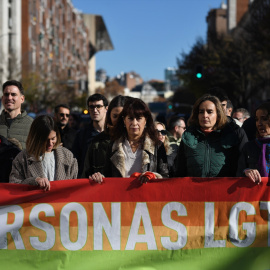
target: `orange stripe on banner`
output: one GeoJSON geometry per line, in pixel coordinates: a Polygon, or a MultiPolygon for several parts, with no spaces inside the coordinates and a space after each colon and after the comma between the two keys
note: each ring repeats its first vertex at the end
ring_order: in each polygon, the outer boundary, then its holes
{"type": "MultiPolygon", "coordinates": [[[[171,211],[171,218],[176,221],[188,226],[204,226],[205,220],[205,202],[180,202],[185,208],[188,216],[178,216],[176,211],[171,211]]],[[[221,226],[227,226],[231,208],[239,202],[214,202],[215,224],[221,226]]],[[[267,211],[260,210],[259,206],[259,202],[248,202],[253,205],[257,214],[248,216],[245,213],[245,211],[241,211],[239,215],[239,222],[255,222],[258,224],[267,224],[267,211]]],[[[146,204],[151,220],[153,226],[163,226],[161,215],[163,209],[169,202],[146,202],[146,204]]],[[[121,226],[129,226],[131,225],[137,203],[133,202],[121,202],[121,226]]],[[[52,206],[56,215],[52,217],[46,217],[44,212],[39,212],[39,219],[54,226],[59,226],[61,211],[68,203],[53,203],[48,205],[52,206]]],[[[32,226],[29,221],[29,216],[34,206],[39,204],[24,204],[20,206],[24,209],[24,222],[23,226],[32,226]]],[[[93,203],[83,203],[78,203],[86,210],[88,221],[87,221],[89,227],[93,225],[93,203]]],[[[105,212],[109,220],[111,221],[111,208],[113,203],[107,202],[103,202],[102,205],[105,212]]],[[[72,211],[70,214],[70,226],[73,227],[78,225],[78,217],[76,212],[72,211]]],[[[13,224],[15,215],[13,213],[8,213],[8,224],[13,224]]]]}

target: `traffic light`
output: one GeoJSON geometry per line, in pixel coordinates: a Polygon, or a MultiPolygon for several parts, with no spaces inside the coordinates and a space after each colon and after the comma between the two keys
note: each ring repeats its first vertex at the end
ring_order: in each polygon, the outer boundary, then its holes
{"type": "Polygon", "coordinates": [[[202,79],[203,77],[203,66],[201,65],[196,65],[195,71],[195,75],[197,79],[202,79]]]}

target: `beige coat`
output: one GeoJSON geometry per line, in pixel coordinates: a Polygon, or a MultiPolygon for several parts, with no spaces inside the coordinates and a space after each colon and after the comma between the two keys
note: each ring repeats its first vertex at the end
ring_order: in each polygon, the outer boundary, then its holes
{"type": "MultiPolygon", "coordinates": [[[[37,185],[36,178],[39,177],[45,178],[43,171],[41,162],[36,160],[32,157],[27,154],[26,150],[24,150],[18,154],[14,160],[12,164],[12,170],[9,179],[9,183],[15,183],[24,184],[37,185]]],[[[72,153],[67,149],[60,146],[55,149],[55,162],[56,160],[55,168],[56,180],[76,179],[78,172],[78,167],[77,160],[74,158],[72,153]]]]}

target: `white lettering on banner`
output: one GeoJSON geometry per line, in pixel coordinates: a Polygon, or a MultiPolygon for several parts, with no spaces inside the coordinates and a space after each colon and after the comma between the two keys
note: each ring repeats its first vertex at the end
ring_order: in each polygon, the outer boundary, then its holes
{"type": "Polygon", "coordinates": [[[30,237],[30,242],[33,248],[39,250],[48,250],[52,248],[54,246],[55,242],[55,231],[54,226],[46,222],[40,220],[39,218],[39,214],[40,212],[44,212],[46,216],[50,217],[54,217],[55,215],[54,209],[51,205],[47,204],[38,204],[33,207],[30,213],[29,220],[31,224],[41,230],[45,231],[45,232],[47,236],[45,241],[41,242],[38,237],[30,237]]]}
{"type": "Polygon", "coordinates": [[[253,205],[249,203],[245,202],[239,202],[234,205],[231,209],[229,219],[229,236],[230,240],[235,246],[240,247],[247,247],[251,245],[254,241],[256,237],[256,223],[254,222],[243,222],[242,226],[245,231],[246,229],[246,236],[244,240],[239,239],[238,231],[239,219],[239,215],[240,211],[244,211],[249,215],[255,215],[256,211],[253,205]]]}
{"type": "Polygon", "coordinates": [[[12,206],[8,206],[2,207],[0,209],[0,249],[7,249],[7,233],[10,233],[14,241],[14,243],[16,247],[16,249],[25,249],[25,247],[21,236],[19,230],[22,227],[24,218],[24,212],[22,207],[17,205],[10,205],[12,206]],[[12,224],[8,224],[8,215],[9,213],[13,213],[15,217],[14,216],[14,221],[12,224]]]}
{"type": "Polygon", "coordinates": [[[182,224],[172,219],[171,218],[171,213],[172,211],[176,211],[179,217],[180,216],[187,216],[187,211],[185,207],[182,203],[176,202],[170,202],[165,205],[162,210],[161,217],[164,226],[176,231],[178,235],[177,241],[176,242],[172,242],[169,237],[161,237],[161,242],[164,248],[171,250],[177,250],[182,248],[186,245],[187,241],[187,231],[186,227],[182,224]]]}
{"type": "Polygon", "coordinates": [[[60,210],[58,205],[54,209],[54,204],[44,203],[31,205],[26,204],[26,209],[18,205],[0,206],[0,249],[23,249],[48,250],[52,249],[59,250],[65,249],[73,251],[84,249],[102,250],[106,249],[119,250],[125,248],[125,250],[146,249],[140,243],[144,244],[148,250],[166,249],[173,250],[193,247],[197,242],[201,245],[204,238],[204,248],[224,248],[229,240],[235,247],[248,247],[253,244],[256,238],[257,229],[255,219],[261,222],[258,231],[268,230],[268,242],[264,244],[270,247],[270,202],[260,202],[260,211],[268,210],[268,223],[265,222],[265,218],[256,213],[254,203],[240,202],[233,205],[230,209],[226,205],[226,213],[222,213],[222,218],[220,218],[222,206],[215,211],[215,202],[199,202],[200,211],[204,211],[204,216],[199,215],[200,220],[193,222],[194,215],[191,209],[190,217],[185,204],[178,202],[161,202],[163,206],[162,211],[160,201],[156,205],[152,203],[140,202],[133,204],[117,202],[88,203],[86,208],[80,203],[73,202],[65,204],[60,210]],[[188,224],[198,227],[196,235],[189,235],[195,232],[187,229],[188,224]],[[226,233],[225,229],[228,235],[224,235],[224,239],[220,238],[219,231],[226,233]],[[153,228],[151,217],[157,221],[156,227],[153,228]],[[93,234],[89,235],[88,226],[93,228],[93,234]],[[135,210],[125,218],[125,211],[131,211],[135,210]],[[182,217],[181,222],[172,218],[177,216],[182,217]],[[215,224],[215,220],[221,220],[223,224],[215,224]],[[248,216],[248,222],[243,220],[242,216],[248,216]],[[125,224],[121,224],[122,215],[125,220],[125,224]],[[72,225],[71,217],[76,218],[72,225]],[[126,237],[126,228],[130,229],[126,237]],[[229,209],[229,216],[224,216],[229,209]],[[120,235],[123,231],[125,236],[120,235]],[[48,218],[44,221],[44,216],[48,218]],[[103,239],[107,237],[108,241],[103,239]]]}
{"type": "Polygon", "coordinates": [[[270,246],[270,202],[260,202],[260,209],[263,210],[267,210],[268,212],[268,246],[270,246]]]}
{"type": "Polygon", "coordinates": [[[121,234],[121,204],[119,203],[111,203],[111,224],[105,211],[103,207],[102,203],[94,203],[93,206],[93,221],[94,243],[94,250],[103,250],[103,228],[113,250],[120,250],[121,248],[121,240],[120,242],[121,234]]]}
{"type": "Polygon", "coordinates": [[[205,240],[204,247],[207,248],[226,247],[226,240],[216,240],[214,239],[215,231],[215,220],[214,203],[212,202],[206,202],[205,205],[205,240]]]}
{"type": "Polygon", "coordinates": [[[136,243],[147,243],[148,247],[148,250],[157,250],[157,247],[155,238],[151,221],[148,209],[146,203],[137,203],[136,206],[134,213],[132,222],[125,250],[134,250],[135,248],[136,243]],[[144,226],[145,234],[139,234],[138,232],[140,227],[141,219],[142,221],[144,226]]]}
{"type": "Polygon", "coordinates": [[[69,250],[79,250],[85,246],[87,239],[87,231],[88,227],[87,222],[87,214],[85,209],[81,204],[73,202],[74,203],[69,203],[64,206],[61,211],[60,216],[60,235],[62,243],[65,248],[69,250]],[[72,211],[76,212],[77,216],[78,224],[78,229],[77,227],[78,234],[77,241],[73,242],[70,239],[70,215],[72,211]]]}

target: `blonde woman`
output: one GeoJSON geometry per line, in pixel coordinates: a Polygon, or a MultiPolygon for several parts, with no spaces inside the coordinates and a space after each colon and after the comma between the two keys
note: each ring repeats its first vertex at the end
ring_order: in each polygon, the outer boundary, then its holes
{"type": "Polygon", "coordinates": [[[169,171],[169,175],[172,176],[173,174],[173,170],[172,172],[174,162],[174,158],[175,158],[177,153],[176,149],[172,149],[169,143],[169,139],[167,135],[168,133],[164,124],[161,122],[156,121],[155,124],[156,129],[158,138],[164,145],[166,151],[168,167],[169,171]]]}

